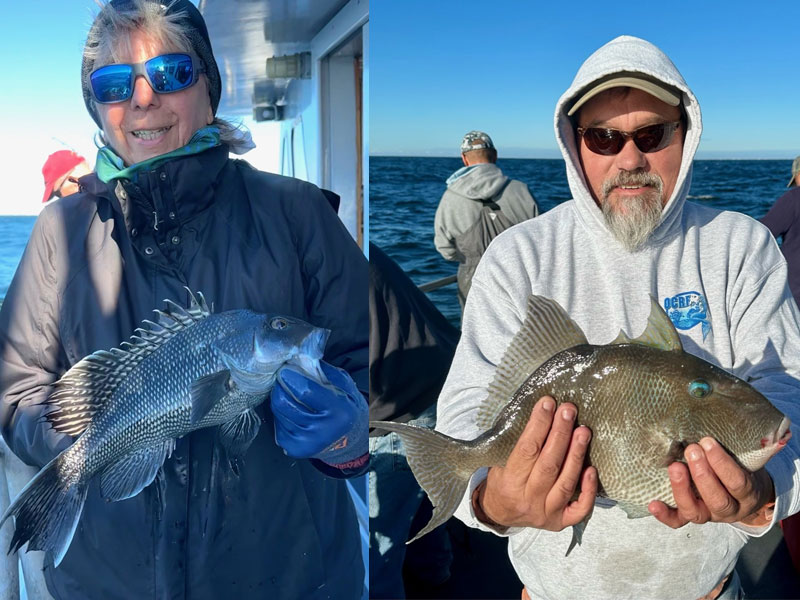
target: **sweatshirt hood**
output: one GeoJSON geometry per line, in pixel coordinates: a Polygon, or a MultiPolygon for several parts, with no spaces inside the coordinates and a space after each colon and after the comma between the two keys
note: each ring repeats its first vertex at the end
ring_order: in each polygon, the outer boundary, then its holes
{"type": "Polygon", "coordinates": [[[492,163],[482,163],[474,165],[466,166],[458,170],[449,177],[446,182],[448,190],[472,200],[489,200],[499,193],[508,179],[497,165],[492,163]]]}
{"type": "Polygon", "coordinates": [[[624,72],[645,74],[679,90],[682,96],[681,103],[686,115],[686,131],[679,175],[672,194],[662,211],[661,222],[651,236],[648,244],[664,239],[680,221],[680,216],[691,185],[692,163],[701,137],[702,127],[700,108],[696,98],[671,60],[658,48],[645,40],[630,36],[620,36],[610,41],[595,52],[582,64],[570,86],[557,103],[554,119],[556,138],[566,163],[567,179],[576,204],[579,217],[592,232],[611,237],[601,210],[595,202],[583,174],[576,141],[575,126],[567,113],[574,103],[591,84],[600,79],[616,73],[624,72]]]}

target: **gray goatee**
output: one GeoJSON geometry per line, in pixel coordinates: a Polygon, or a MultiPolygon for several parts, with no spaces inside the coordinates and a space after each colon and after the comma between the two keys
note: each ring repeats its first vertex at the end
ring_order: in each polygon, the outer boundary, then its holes
{"type": "Polygon", "coordinates": [[[610,232],[629,252],[635,252],[642,247],[660,222],[662,210],[663,180],[657,175],[641,171],[621,171],[617,176],[604,181],[601,189],[603,214],[610,232]],[[651,186],[647,190],[636,196],[613,200],[609,198],[613,189],[620,186],[651,186]]]}

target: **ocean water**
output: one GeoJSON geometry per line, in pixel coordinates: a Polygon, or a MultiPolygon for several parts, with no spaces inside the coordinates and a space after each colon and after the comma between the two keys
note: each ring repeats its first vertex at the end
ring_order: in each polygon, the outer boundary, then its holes
{"type": "Polygon", "coordinates": [[[0,216],[0,305],[5,296],[25,247],[36,219],[34,216],[0,216]]]}
{"type": "MultiPolygon", "coordinates": [[[[435,211],[445,187],[445,179],[462,165],[458,158],[370,157],[370,239],[382,248],[401,265],[416,283],[420,284],[456,273],[456,264],[443,260],[433,246],[433,224],[435,211]]],[[[709,160],[695,162],[691,200],[719,208],[740,211],[756,218],[763,216],[776,199],[784,192],[791,166],[790,160],[709,160]]],[[[571,198],[566,181],[564,163],[562,159],[501,159],[498,164],[508,176],[526,182],[537,200],[542,213],[571,198]]],[[[36,218],[23,216],[0,216],[0,303],[4,298],[36,218]]],[[[460,313],[454,284],[432,292],[428,295],[451,322],[459,324],[460,313]]]]}
{"type": "MultiPolygon", "coordinates": [[[[445,180],[462,165],[459,158],[370,157],[370,240],[379,246],[400,265],[418,285],[454,274],[457,269],[456,263],[444,261],[433,246],[433,226],[436,207],[446,187],[445,180]]],[[[756,218],[763,216],[779,196],[784,193],[791,169],[791,160],[695,160],[690,200],[721,209],[739,211],[756,218]]],[[[563,159],[499,159],[498,165],[506,175],[527,183],[538,203],[542,213],[571,198],[563,159]]],[[[430,298],[450,321],[457,325],[460,320],[460,310],[456,295],[456,288],[454,284],[429,293],[430,298]]]]}

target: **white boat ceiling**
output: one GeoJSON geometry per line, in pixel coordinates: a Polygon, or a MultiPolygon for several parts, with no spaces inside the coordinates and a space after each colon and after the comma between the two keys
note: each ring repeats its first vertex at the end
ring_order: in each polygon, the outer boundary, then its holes
{"type": "Polygon", "coordinates": [[[228,116],[252,115],[254,104],[282,104],[291,79],[267,79],[265,59],[307,51],[311,41],[334,16],[347,4],[347,0],[200,0],[197,4],[206,20],[215,55],[221,72],[224,86],[219,113],[228,116]],[[257,82],[258,98],[254,98],[254,90],[257,82]]]}

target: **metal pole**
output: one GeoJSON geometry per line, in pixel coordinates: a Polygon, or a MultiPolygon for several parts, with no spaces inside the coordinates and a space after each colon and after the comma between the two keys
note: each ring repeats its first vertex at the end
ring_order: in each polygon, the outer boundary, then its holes
{"type": "Polygon", "coordinates": [[[452,275],[444,278],[438,279],[418,286],[421,291],[426,292],[432,291],[442,287],[457,282],[457,275],[452,275]]]}

